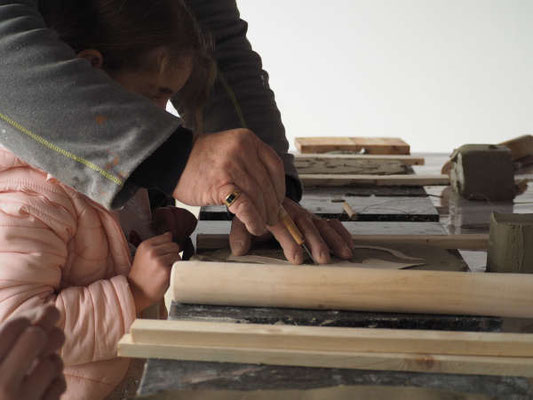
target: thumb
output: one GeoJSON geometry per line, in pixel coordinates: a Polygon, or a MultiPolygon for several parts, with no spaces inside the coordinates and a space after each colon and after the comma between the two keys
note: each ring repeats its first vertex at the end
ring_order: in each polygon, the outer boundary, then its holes
{"type": "Polygon", "coordinates": [[[247,254],[250,249],[251,245],[251,234],[247,230],[245,225],[236,217],[234,217],[232,223],[229,239],[230,245],[231,250],[233,255],[237,256],[241,256],[247,254]]]}

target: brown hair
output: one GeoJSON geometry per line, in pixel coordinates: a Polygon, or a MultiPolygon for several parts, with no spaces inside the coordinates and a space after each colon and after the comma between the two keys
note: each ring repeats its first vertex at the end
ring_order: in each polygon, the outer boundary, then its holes
{"type": "Polygon", "coordinates": [[[182,117],[191,125],[201,125],[201,108],[207,99],[213,79],[214,64],[208,53],[209,45],[194,18],[182,0],[39,0],[39,9],[48,27],[56,31],[59,37],[77,52],[87,49],[96,49],[102,53],[104,61],[103,69],[111,73],[121,70],[133,70],[141,68],[162,68],[162,65],[148,65],[145,56],[151,51],[160,47],[166,48],[168,55],[165,64],[178,63],[183,57],[192,56],[193,66],[191,77],[178,97],[182,117]]]}

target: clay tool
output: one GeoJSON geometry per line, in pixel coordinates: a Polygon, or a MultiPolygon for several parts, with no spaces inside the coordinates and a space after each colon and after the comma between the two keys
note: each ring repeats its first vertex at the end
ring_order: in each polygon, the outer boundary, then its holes
{"type": "Polygon", "coordinates": [[[285,226],[297,244],[301,246],[315,265],[319,265],[318,264],[313,257],[310,251],[306,245],[303,235],[294,222],[283,206],[280,206],[280,211],[279,216],[285,226]]]}

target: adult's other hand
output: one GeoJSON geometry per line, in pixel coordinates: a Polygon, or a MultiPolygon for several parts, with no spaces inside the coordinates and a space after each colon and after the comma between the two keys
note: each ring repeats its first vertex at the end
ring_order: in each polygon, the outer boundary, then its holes
{"type": "Polygon", "coordinates": [[[222,205],[228,196],[238,190],[241,194],[229,208],[230,212],[234,213],[252,234],[259,235],[266,233],[266,226],[279,224],[279,208],[285,196],[285,175],[283,163],[273,149],[264,143],[252,132],[246,129],[237,129],[218,133],[198,136],[194,144],[188,162],[173,193],[174,197],[183,203],[196,206],[211,205],[222,205]]]}
{"type": "MultiPolygon", "coordinates": [[[[331,261],[330,252],[342,259],[348,259],[352,257],[353,241],[351,235],[344,227],[340,221],[335,219],[328,220],[320,218],[311,213],[292,200],[285,198],[283,205],[287,212],[293,219],[304,236],[307,244],[312,253],[314,259],[321,264],[326,264],[331,261]]],[[[304,259],[302,248],[296,243],[281,221],[277,225],[268,227],[269,230],[282,247],[286,258],[294,264],[301,264],[304,259]]],[[[251,247],[251,236],[238,218],[234,218],[230,234],[230,246],[234,255],[245,255],[251,247]]]]}
{"type": "Polygon", "coordinates": [[[64,342],[64,333],[54,325],[59,319],[60,315],[58,310],[51,305],[17,314],[19,315],[3,323],[0,327],[0,400],[58,400],[66,388],[63,372],[63,364],[60,358],[56,353],[64,342]]]}

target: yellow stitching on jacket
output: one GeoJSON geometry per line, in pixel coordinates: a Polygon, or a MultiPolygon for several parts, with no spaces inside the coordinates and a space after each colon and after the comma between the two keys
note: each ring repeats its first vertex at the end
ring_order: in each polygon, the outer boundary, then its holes
{"type": "Polygon", "coordinates": [[[0,118],[21,132],[25,134],[44,146],[58,153],[79,163],[84,165],[89,168],[97,172],[109,180],[119,185],[123,185],[123,180],[106,171],[100,167],[91,162],[80,157],[68,151],[63,149],[56,145],[48,141],[42,137],[32,132],[25,128],[15,121],[8,117],[0,113],[0,118]]]}

